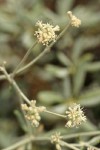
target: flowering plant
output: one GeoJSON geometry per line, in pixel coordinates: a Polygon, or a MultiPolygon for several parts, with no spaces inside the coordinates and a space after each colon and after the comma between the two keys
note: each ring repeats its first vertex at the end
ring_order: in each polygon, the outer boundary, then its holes
{"type": "MultiPolygon", "coordinates": [[[[65,139],[70,138],[70,135],[66,137],[67,136],[63,135],[61,136],[59,132],[55,134],[51,135],[51,137],[47,137],[45,136],[44,138],[39,136],[35,138],[33,134],[32,133],[33,127],[39,127],[41,123],[42,113],[49,114],[59,117],[63,119],[68,123],[64,124],[66,128],[70,128],[79,127],[86,121],[86,117],[84,112],[80,105],[81,104],[71,103],[70,107],[69,105],[67,110],[67,107],[66,109],[65,114],[62,114],[54,112],[50,110],[44,106],[37,106],[36,104],[36,100],[30,100],[21,90],[16,82],[14,77],[24,70],[26,70],[40,59],[48,52],[50,52],[50,48],[64,35],[70,26],[77,27],[79,27],[81,24],[81,20],[74,16],[71,11],[68,11],[69,22],[61,32],[60,31],[60,27],[58,25],[54,26],[48,23],[43,23],[42,21],[38,21],[36,24],[36,25],[38,28],[34,35],[37,37],[37,41],[33,44],[31,48],[28,50],[23,58],[16,68],[15,68],[13,72],[9,74],[6,69],[6,64],[7,63],[3,62],[0,68],[0,72],[1,71],[3,75],[3,79],[6,79],[9,83],[16,91],[20,97],[21,97],[22,101],[20,101],[21,109],[24,115],[27,125],[27,129],[28,137],[26,137],[20,143],[20,141],[12,146],[5,149],[6,150],[16,149],[19,147],[28,143],[30,143],[40,140],[48,140],[53,144],[55,144],[57,150],[61,150],[63,146],[75,150],[79,150],[78,146],[79,147],[86,147],[89,149],[90,146],[89,143],[83,142],[78,143],[78,145],[74,145],[73,143],[69,143],[64,141],[65,139]],[[45,47],[44,51],[43,51],[33,60],[29,63],[23,67],[22,66],[28,57],[31,51],[38,43],[42,43],[45,47]],[[56,32],[59,31],[60,33],[57,36],[56,32]]],[[[85,136],[87,135],[91,135],[90,136],[94,134],[98,135],[99,132],[92,132],[94,133],[90,133],[86,134],[85,132],[85,136]]],[[[78,135],[74,135],[76,134],[72,135],[72,138],[80,136],[78,135]]],[[[84,132],[79,135],[84,136],[84,132]]],[[[96,147],[92,146],[94,149],[98,149],[96,147]]]]}

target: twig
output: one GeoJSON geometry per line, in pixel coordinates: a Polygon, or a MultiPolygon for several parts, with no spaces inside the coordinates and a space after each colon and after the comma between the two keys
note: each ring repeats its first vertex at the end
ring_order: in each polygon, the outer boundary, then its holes
{"type": "Polygon", "coordinates": [[[54,115],[58,116],[59,117],[66,118],[66,116],[64,115],[59,114],[46,110],[44,112],[54,115]]]}
{"type": "Polygon", "coordinates": [[[28,57],[32,49],[36,46],[38,42],[37,41],[29,48],[21,61],[14,70],[12,74],[13,78],[15,75],[18,70],[26,60],[28,57]]]}
{"type": "Polygon", "coordinates": [[[100,149],[90,144],[88,143],[90,142],[85,143],[87,142],[81,142],[79,143],[69,143],[72,145],[78,147],[89,147],[94,149],[92,150],[98,150],[100,149]]]}
{"type": "Polygon", "coordinates": [[[13,150],[26,144],[33,141],[50,141],[50,138],[49,137],[45,137],[41,136],[43,137],[39,137],[29,136],[29,135],[25,137],[20,139],[17,143],[13,144],[13,145],[3,149],[1,150],[13,150]]]}
{"type": "Polygon", "coordinates": [[[96,147],[91,145],[87,142],[86,144],[86,142],[82,142],[82,146],[83,144],[84,146],[93,148],[95,150],[100,150],[100,149],[96,147]]]}
{"type": "Polygon", "coordinates": [[[0,70],[4,73],[6,78],[9,82],[20,95],[25,101],[27,103],[30,105],[30,101],[29,100],[20,89],[16,83],[15,80],[12,79],[9,75],[4,67],[0,67],[0,70]]]}
{"type": "Polygon", "coordinates": [[[64,136],[63,137],[62,139],[67,139],[74,138],[82,136],[87,136],[100,135],[100,131],[91,131],[93,132],[88,132],[76,133],[64,136]]]}
{"type": "Polygon", "coordinates": [[[65,146],[71,149],[76,150],[81,150],[72,145],[66,142],[62,141],[60,141],[60,145],[63,146],[65,146]]]}
{"type": "Polygon", "coordinates": [[[33,139],[34,141],[34,137],[32,136],[29,137],[28,135],[28,137],[22,140],[21,140],[18,142],[6,148],[2,149],[3,150],[13,150],[26,144],[32,141],[33,139]]]}
{"type": "MultiPolygon", "coordinates": [[[[32,136],[28,137],[30,136],[25,136],[24,138],[20,138],[20,141],[19,141],[11,146],[7,148],[1,150],[12,150],[16,149],[16,148],[28,143],[34,141],[50,141],[50,138],[48,137],[43,136],[41,137],[35,137],[35,138],[32,136]]],[[[96,134],[100,132],[100,131],[97,131],[93,132],[88,132],[82,133],[78,133],[78,135],[85,136],[89,135],[90,136],[96,135],[96,134]]],[[[68,140],[69,139],[77,136],[75,135],[77,134],[73,134],[73,137],[71,134],[67,136],[69,136],[68,140]]],[[[80,148],[80,144],[75,144],[71,143],[71,145],[75,147],[75,146],[79,146],[80,148]]],[[[66,139],[64,137],[66,136],[62,136],[62,139],[66,139]]],[[[68,146],[69,146],[68,142],[66,146],[68,147],[68,146]]],[[[66,143],[65,141],[64,144],[66,143]]],[[[69,147],[70,148],[71,148],[73,147],[69,147]]],[[[82,147],[82,144],[81,145],[82,147]]]]}

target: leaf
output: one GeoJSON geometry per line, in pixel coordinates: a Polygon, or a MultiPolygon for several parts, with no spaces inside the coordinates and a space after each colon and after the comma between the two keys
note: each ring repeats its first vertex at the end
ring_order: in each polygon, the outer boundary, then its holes
{"type": "Polygon", "coordinates": [[[88,60],[89,62],[92,58],[92,55],[90,54],[86,54],[82,56],[76,63],[76,69],[75,73],[73,77],[73,93],[76,95],[78,95],[80,92],[84,83],[85,77],[87,70],[86,72],[86,67],[88,63],[88,60]]]}
{"type": "Polygon", "coordinates": [[[75,42],[73,49],[72,57],[74,61],[75,62],[76,62],[78,58],[79,58],[83,51],[94,47],[98,45],[99,45],[100,41],[100,37],[99,36],[95,37],[88,37],[82,36],[78,38],[75,42]]]}
{"type": "Polygon", "coordinates": [[[72,96],[72,90],[70,78],[69,76],[68,76],[64,78],[62,82],[63,94],[66,98],[68,98],[72,96]]]}
{"type": "Polygon", "coordinates": [[[100,62],[95,62],[91,63],[88,63],[86,67],[86,70],[90,72],[94,72],[100,70],[100,62]]]}
{"type": "Polygon", "coordinates": [[[64,56],[66,55],[61,52],[58,52],[57,54],[58,58],[63,65],[70,66],[72,64],[70,60],[67,56],[64,56]]]}
{"type": "Polygon", "coordinates": [[[95,125],[90,121],[87,119],[86,123],[83,123],[82,127],[86,130],[84,131],[96,131],[97,129],[96,125],[95,125]]]}
{"type": "Polygon", "coordinates": [[[52,65],[46,65],[45,70],[51,74],[51,75],[55,77],[62,78],[66,77],[67,74],[68,76],[68,72],[67,68],[62,67],[64,68],[52,65]]]}
{"type": "Polygon", "coordinates": [[[86,72],[83,68],[79,68],[76,73],[74,77],[74,81],[73,79],[74,83],[73,81],[74,85],[72,86],[74,86],[73,91],[74,94],[78,96],[78,94],[79,94],[84,82],[85,78],[86,72]]]}
{"type": "Polygon", "coordinates": [[[38,96],[39,101],[43,103],[43,104],[50,105],[54,104],[55,103],[61,103],[63,99],[63,98],[58,92],[48,91],[43,91],[39,93],[38,96]]]}
{"type": "Polygon", "coordinates": [[[100,88],[98,87],[99,88],[91,89],[83,93],[79,98],[79,102],[81,105],[88,106],[94,106],[100,104],[100,88]]]}
{"type": "Polygon", "coordinates": [[[56,4],[57,2],[56,6],[57,12],[61,15],[68,13],[66,12],[70,10],[73,4],[74,0],[66,0],[68,1],[64,0],[57,0],[56,4]]]}
{"type": "Polygon", "coordinates": [[[27,127],[25,121],[22,116],[21,112],[17,110],[15,110],[14,113],[16,116],[20,124],[20,125],[25,132],[27,131],[27,127]]]}

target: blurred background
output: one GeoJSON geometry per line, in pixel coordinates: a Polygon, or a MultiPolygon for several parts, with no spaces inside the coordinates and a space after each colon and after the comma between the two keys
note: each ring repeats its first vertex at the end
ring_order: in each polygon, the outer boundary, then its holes
{"type": "MultiPolygon", "coordinates": [[[[85,114],[88,118],[86,123],[79,128],[73,129],[68,129],[64,127],[65,121],[61,119],[51,115],[46,114],[42,114],[42,118],[40,126],[38,129],[33,130],[33,134],[44,134],[48,135],[55,131],[59,131],[63,134],[87,131],[94,131],[100,129],[100,6],[100,0],[55,0],[0,0],[0,65],[4,61],[8,62],[6,65],[8,73],[12,72],[21,60],[27,51],[28,48],[36,41],[36,37],[34,37],[34,33],[36,29],[35,25],[38,20],[42,20],[51,24],[56,25],[60,25],[61,31],[68,22],[67,11],[71,10],[77,17],[81,19],[82,25],[78,28],[70,28],[60,40],[51,48],[51,52],[46,55],[41,59],[33,66],[28,70],[17,76],[15,79],[19,86],[29,99],[36,99],[38,104],[46,106],[49,110],[63,114],[70,103],[80,103],[84,108],[85,114]]],[[[15,142],[21,136],[25,135],[25,127],[24,118],[21,112],[19,98],[16,93],[6,80],[0,80],[0,149],[8,146],[15,142]]],[[[26,61],[24,65],[28,63],[44,50],[44,46],[42,44],[38,44],[33,50],[27,61],[26,61]]],[[[46,143],[42,143],[41,150],[43,146],[43,150],[52,148],[50,144],[49,147],[46,143]]],[[[34,149],[39,149],[39,144],[35,144],[34,149]]]]}

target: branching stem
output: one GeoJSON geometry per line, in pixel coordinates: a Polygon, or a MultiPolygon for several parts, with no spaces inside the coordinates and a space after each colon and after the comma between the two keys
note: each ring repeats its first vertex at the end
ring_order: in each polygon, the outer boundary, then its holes
{"type": "MultiPolygon", "coordinates": [[[[45,50],[40,53],[35,59],[32,60],[33,60],[23,67],[17,70],[17,68],[16,68],[16,71],[14,71],[14,77],[15,75],[18,75],[24,71],[27,71],[27,69],[28,69],[47,53],[50,51],[50,48],[55,44],[55,42],[53,42],[43,50],[45,50]]],[[[67,31],[71,24],[71,22],[69,22],[69,24],[65,26],[65,27],[62,31],[58,36],[56,40],[56,43],[64,34],[67,31]]],[[[0,76],[0,80],[3,80],[6,79],[5,75],[2,75],[0,76]]],[[[10,76],[13,76],[13,73],[9,74],[10,76]]],[[[22,65],[22,63],[19,64],[22,65]]],[[[25,58],[26,59],[27,57],[25,58]]],[[[27,56],[27,55],[26,55],[27,56]]],[[[24,56],[25,57],[25,56],[24,56]]],[[[18,67],[19,68],[19,67],[18,67]]]]}
{"type": "Polygon", "coordinates": [[[37,41],[29,48],[21,61],[14,70],[12,74],[13,78],[20,67],[21,67],[28,57],[32,50],[38,43],[37,41]]]}

